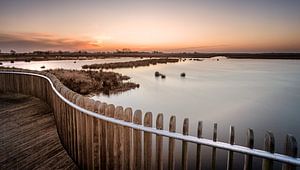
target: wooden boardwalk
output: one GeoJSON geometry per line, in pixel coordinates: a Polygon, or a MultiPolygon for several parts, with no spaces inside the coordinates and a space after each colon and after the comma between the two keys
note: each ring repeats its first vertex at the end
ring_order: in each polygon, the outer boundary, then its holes
{"type": "Polygon", "coordinates": [[[61,144],[58,135],[53,115],[47,104],[36,98],[24,95],[14,94],[0,94],[0,170],[9,169],[78,169],[61,144]]]}

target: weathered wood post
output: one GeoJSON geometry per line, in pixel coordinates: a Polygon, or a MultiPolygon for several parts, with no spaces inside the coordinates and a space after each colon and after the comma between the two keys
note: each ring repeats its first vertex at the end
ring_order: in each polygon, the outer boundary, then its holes
{"type": "MultiPolygon", "coordinates": [[[[216,169],[216,149],[217,148],[213,147],[212,152],[212,166],[211,164],[212,170],[214,170],[216,169]]],[[[214,123],[213,134],[213,141],[216,142],[217,140],[217,123],[214,123]]]]}
{"type": "MultiPolygon", "coordinates": [[[[78,157],[76,156],[78,156],[77,151],[78,153],[77,147],[78,143],[77,138],[78,140],[77,133],[78,126],[77,123],[77,118],[78,118],[77,114],[77,110],[75,108],[73,111],[73,137],[74,142],[73,140],[73,158],[75,161],[76,162],[78,161],[78,157]]],[[[77,104],[78,93],[77,95],[76,93],[73,97],[72,102],[76,104],[77,104]]]]}
{"type": "MultiPolygon", "coordinates": [[[[152,168],[152,134],[148,132],[144,132],[144,169],[147,170],[151,170],[152,168]]],[[[144,120],[144,126],[147,127],[152,127],[152,114],[151,112],[147,112],[145,115],[144,120]]]]}
{"type": "MultiPolygon", "coordinates": [[[[124,169],[124,146],[123,139],[124,141],[123,127],[119,125],[114,125],[114,144],[113,142],[114,148],[114,169],[118,170],[120,169],[124,169]]],[[[123,120],[123,107],[119,106],[117,106],[115,110],[115,114],[114,116],[116,119],[123,120]]]]}
{"type": "MultiPolygon", "coordinates": [[[[187,170],[188,168],[188,142],[183,140],[182,143],[182,168],[183,170],[187,170]]],[[[183,128],[183,135],[188,135],[189,133],[189,119],[187,118],[184,119],[183,128]]]]}
{"type": "MultiPolygon", "coordinates": [[[[247,134],[247,139],[246,146],[251,149],[253,149],[254,145],[254,134],[252,129],[248,129],[247,134]]],[[[253,156],[251,155],[245,155],[244,162],[244,170],[251,170],[252,168],[253,156]]]]}
{"type": "MultiPolygon", "coordinates": [[[[102,130],[100,124],[101,124],[101,120],[94,117],[93,118],[93,140],[92,151],[93,155],[94,169],[100,169],[101,161],[100,153],[101,147],[100,142],[101,138],[101,134],[102,130]]],[[[100,114],[101,110],[100,105],[101,107],[101,103],[100,101],[96,101],[94,107],[94,112],[100,114]]]]}
{"type": "MultiPolygon", "coordinates": [[[[227,170],[232,170],[233,168],[233,151],[228,151],[227,166],[227,170]]],[[[235,135],[235,130],[233,126],[230,126],[229,141],[230,144],[233,145],[234,145],[235,135]]]]}
{"type": "MultiPolygon", "coordinates": [[[[84,114],[85,120],[85,126],[86,124],[85,132],[85,143],[86,159],[87,169],[94,169],[94,155],[92,151],[93,145],[93,117],[90,116],[86,114],[84,114]]],[[[92,111],[94,110],[94,107],[95,101],[86,97],[84,97],[84,105],[87,110],[92,111]]]]}
{"type": "MultiPolygon", "coordinates": [[[[265,135],[264,143],[264,147],[265,151],[267,151],[271,153],[274,153],[275,149],[275,141],[273,133],[269,132],[268,131],[265,135]]],[[[273,169],[273,160],[265,159],[263,159],[262,168],[264,170],[269,170],[273,169]]]]}
{"type": "MultiPolygon", "coordinates": [[[[127,170],[133,170],[133,162],[132,139],[132,128],[126,127],[124,127],[124,133],[125,139],[124,143],[125,147],[124,150],[125,162],[124,160],[125,168],[127,170]]],[[[130,108],[126,108],[125,111],[124,116],[124,120],[127,122],[132,122],[132,109],[130,108]]]]}
{"type": "MultiPolygon", "coordinates": [[[[169,145],[168,160],[169,160],[168,164],[169,170],[174,170],[175,168],[174,152],[175,150],[175,139],[173,138],[169,138],[169,145]]],[[[176,118],[175,116],[171,116],[169,126],[169,131],[172,132],[176,132],[176,118]]]]}
{"type": "MultiPolygon", "coordinates": [[[[106,134],[107,140],[107,162],[106,162],[108,170],[109,169],[113,169],[114,167],[114,144],[113,146],[114,140],[114,124],[112,123],[107,122],[107,136],[106,134]]],[[[115,110],[115,106],[111,104],[109,104],[105,111],[105,115],[109,117],[114,117],[115,110]]]]}
{"type": "MultiPolygon", "coordinates": [[[[105,121],[100,121],[101,132],[100,130],[99,133],[100,133],[99,135],[101,140],[99,141],[100,149],[100,168],[105,170],[107,166],[107,161],[108,157],[107,152],[107,122],[105,121]]],[[[106,103],[101,103],[100,106],[100,114],[105,115],[107,110],[108,106],[106,103]]]]}
{"type": "MultiPolygon", "coordinates": [[[[133,129],[133,159],[134,165],[133,169],[141,169],[142,167],[142,133],[140,130],[137,130],[133,129]]],[[[142,123],[142,114],[141,110],[137,110],[134,112],[133,123],[141,125],[142,123]]]]}
{"type": "MultiPolygon", "coordinates": [[[[83,152],[82,148],[83,144],[82,133],[82,125],[83,127],[82,117],[83,117],[81,112],[77,110],[76,111],[76,128],[77,126],[76,133],[76,141],[77,139],[76,146],[77,144],[76,148],[77,160],[79,166],[82,167],[83,167],[83,152]]],[[[83,104],[83,100],[82,96],[78,96],[76,100],[76,104],[79,106],[82,106],[83,104]]]]}
{"type": "MultiPolygon", "coordinates": [[[[201,144],[197,144],[197,148],[196,161],[196,169],[199,170],[201,169],[201,144]]],[[[201,121],[198,122],[197,136],[198,138],[202,138],[202,136],[203,122],[201,121]]]]}
{"type": "MultiPolygon", "coordinates": [[[[163,168],[163,136],[160,135],[156,135],[156,162],[157,168],[158,170],[162,170],[163,168]]],[[[163,130],[163,114],[161,113],[157,115],[156,124],[156,129],[161,130],[163,130]]]]}
{"type": "MultiPolygon", "coordinates": [[[[285,146],[285,155],[286,155],[296,158],[297,156],[298,149],[297,146],[297,142],[293,135],[288,134],[286,137],[285,146]]],[[[294,165],[288,164],[284,164],[282,168],[284,170],[296,170],[296,166],[294,165]]]]}

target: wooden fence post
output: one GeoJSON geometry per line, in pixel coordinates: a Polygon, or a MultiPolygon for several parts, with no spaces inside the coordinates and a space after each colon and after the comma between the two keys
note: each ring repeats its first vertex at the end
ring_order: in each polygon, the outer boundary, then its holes
{"type": "MultiPolygon", "coordinates": [[[[114,148],[114,169],[119,170],[120,168],[120,170],[124,169],[124,146],[123,139],[124,141],[123,127],[119,125],[114,125],[114,144],[113,142],[114,148]]],[[[116,119],[123,120],[123,107],[119,106],[117,106],[115,110],[115,114],[114,116],[116,119]]]]}
{"type": "MultiPolygon", "coordinates": [[[[100,123],[101,131],[99,131],[100,141],[99,140],[100,150],[100,166],[102,170],[104,170],[106,169],[108,165],[107,164],[107,132],[107,122],[105,121],[100,121],[100,123]]],[[[99,113],[103,115],[105,115],[108,107],[109,106],[105,103],[101,103],[99,113]]]]}
{"type": "MultiPolygon", "coordinates": [[[[297,156],[298,149],[297,146],[297,142],[295,138],[293,138],[295,137],[294,136],[290,135],[290,134],[286,136],[285,147],[285,155],[286,155],[296,158],[297,156]]],[[[296,166],[294,165],[288,164],[284,164],[282,168],[284,170],[296,170],[296,166]]]]}
{"type": "MultiPolygon", "coordinates": [[[[265,135],[264,143],[264,147],[265,151],[267,151],[271,153],[274,153],[275,149],[275,141],[273,133],[269,132],[268,131],[265,135]]],[[[273,169],[273,160],[265,159],[263,159],[262,168],[264,170],[269,170],[273,169]]]]}
{"type": "MultiPolygon", "coordinates": [[[[107,122],[107,152],[107,169],[112,170],[114,167],[114,144],[113,146],[114,140],[114,124],[112,123],[107,122]]],[[[105,111],[105,115],[109,117],[114,117],[115,106],[111,104],[109,104],[105,111]]]]}
{"type": "MultiPolygon", "coordinates": [[[[86,118],[86,127],[85,131],[86,135],[86,147],[85,145],[86,150],[86,154],[87,160],[86,159],[87,164],[87,168],[90,169],[94,169],[94,164],[93,143],[93,133],[94,135],[93,128],[93,117],[88,115],[84,114],[86,118]]],[[[87,98],[84,99],[85,107],[86,109],[90,111],[94,111],[94,107],[95,101],[91,99],[87,98]]]]}
{"type": "MultiPolygon", "coordinates": [[[[93,141],[92,152],[94,156],[93,163],[94,161],[94,169],[100,169],[101,161],[100,155],[101,145],[100,146],[101,134],[102,130],[100,124],[101,124],[101,120],[94,117],[93,118],[93,141]]],[[[100,114],[101,110],[100,105],[101,107],[101,103],[100,101],[96,101],[94,107],[94,111],[99,114],[100,114]]]]}
{"type": "MultiPolygon", "coordinates": [[[[187,142],[183,140],[182,143],[182,168],[183,170],[187,170],[188,168],[188,142],[187,142]]],[[[183,128],[183,135],[188,135],[189,133],[189,119],[187,118],[184,119],[183,128]]]]}
{"type": "MultiPolygon", "coordinates": [[[[216,149],[214,146],[212,149],[212,167],[211,165],[212,169],[213,170],[217,169],[216,168],[216,149]]],[[[217,123],[214,123],[213,136],[213,141],[215,141],[216,143],[217,139],[217,123]]]]}
{"type": "MultiPolygon", "coordinates": [[[[73,111],[73,127],[72,125],[73,131],[72,129],[73,133],[73,157],[76,163],[78,161],[77,152],[78,152],[77,149],[77,128],[78,130],[77,123],[77,111],[75,108],[73,111]]],[[[77,103],[78,94],[75,93],[75,94],[72,99],[72,102],[76,104],[77,104],[76,101],[77,103]]]]}
{"type": "MultiPolygon", "coordinates": [[[[141,169],[142,167],[142,142],[141,138],[142,136],[142,132],[139,130],[137,130],[133,129],[133,156],[134,168],[132,169],[141,169]]],[[[142,123],[142,114],[141,110],[137,110],[134,112],[133,123],[141,125],[142,123]]]]}
{"type": "MultiPolygon", "coordinates": [[[[233,168],[233,151],[228,151],[227,166],[227,170],[232,170],[233,168]]],[[[235,135],[235,130],[233,126],[230,126],[229,141],[230,144],[233,145],[234,145],[235,135]]]]}
{"type": "MultiPolygon", "coordinates": [[[[148,132],[144,132],[144,169],[147,170],[151,170],[152,168],[152,134],[148,132]]],[[[151,112],[147,112],[145,115],[144,120],[144,126],[147,127],[152,127],[152,114],[151,112]]]]}
{"type": "MultiPolygon", "coordinates": [[[[169,138],[169,160],[168,164],[169,170],[174,170],[175,168],[175,162],[174,158],[175,159],[174,155],[175,147],[175,139],[173,138],[169,138]]],[[[176,118],[175,116],[171,116],[169,126],[169,130],[170,132],[174,132],[175,134],[176,130],[176,118]]]]}
{"type": "MultiPolygon", "coordinates": [[[[83,168],[83,160],[84,156],[82,148],[83,148],[83,135],[82,128],[83,124],[82,117],[83,117],[81,112],[77,110],[76,113],[76,128],[77,126],[76,132],[77,144],[76,148],[77,152],[77,161],[80,167],[83,168]]],[[[76,100],[76,104],[79,106],[83,106],[83,100],[82,96],[78,96],[76,100]]]]}
{"type": "MultiPolygon", "coordinates": [[[[196,169],[199,170],[201,169],[201,144],[197,144],[197,148],[196,163],[196,169]]],[[[197,136],[198,138],[202,138],[202,133],[203,125],[202,121],[199,121],[198,123],[197,136]]]]}
{"type": "MultiPolygon", "coordinates": [[[[125,145],[124,151],[125,161],[124,159],[125,169],[128,170],[133,170],[133,153],[132,148],[133,150],[132,143],[132,128],[126,127],[124,127],[125,145]]],[[[126,108],[125,111],[124,116],[124,120],[127,122],[132,122],[132,109],[130,108],[126,108]]]]}
{"type": "MultiPolygon", "coordinates": [[[[156,135],[156,162],[157,168],[158,170],[162,170],[163,168],[163,136],[159,135],[156,135]]],[[[160,113],[157,115],[156,124],[156,129],[161,130],[163,130],[163,115],[164,114],[160,113]]]]}
{"type": "MultiPolygon", "coordinates": [[[[252,129],[248,129],[247,134],[247,139],[246,146],[251,149],[253,149],[254,145],[254,134],[252,129]]],[[[253,156],[251,155],[245,155],[244,162],[244,170],[251,170],[252,168],[253,156]]]]}

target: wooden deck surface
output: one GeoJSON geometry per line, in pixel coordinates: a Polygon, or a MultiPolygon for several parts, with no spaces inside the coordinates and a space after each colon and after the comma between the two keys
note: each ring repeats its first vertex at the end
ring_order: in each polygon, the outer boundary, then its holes
{"type": "Polygon", "coordinates": [[[11,169],[78,169],[61,144],[57,132],[53,115],[47,104],[36,98],[24,95],[14,94],[0,94],[0,170],[11,169]]]}

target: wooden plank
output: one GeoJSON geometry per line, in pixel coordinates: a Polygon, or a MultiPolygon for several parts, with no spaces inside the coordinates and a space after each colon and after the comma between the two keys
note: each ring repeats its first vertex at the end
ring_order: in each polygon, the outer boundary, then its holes
{"type": "MultiPolygon", "coordinates": [[[[141,169],[142,167],[142,141],[141,136],[142,138],[142,132],[138,130],[133,129],[133,162],[134,166],[133,169],[141,169]]],[[[133,123],[141,125],[142,123],[142,114],[141,110],[137,110],[134,112],[133,123]]]]}
{"type": "MultiPolygon", "coordinates": [[[[272,132],[268,132],[265,134],[264,147],[265,151],[267,151],[271,153],[274,153],[275,151],[275,141],[274,136],[272,132]]],[[[264,170],[269,170],[273,169],[273,161],[268,159],[263,159],[262,168],[264,170]]]]}
{"type": "MultiPolygon", "coordinates": [[[[79,166],[83,169],[87,169],[87,158],[86,141],[87,136],[86,132],[86,128],[87,116],[85,113],[80,112],[80,116],[79,120],[80,124],[80,135],[79,133],[80,141],[80,148],[81,158],[80,162],[81,166],[79,166]]],[[[84,97],[81,96],[80,98],[82,98],[82,102],[80,103],[81,107],[85,107],[85,104],[84,97]]]]}
{"type": "MultiPolygon", "coordinates": [[[[124,149],[124,153],[125,161],[124,159],[125,169],[128,170],[132,170],[133,168],[133,162],[132,139],[132,129],[127,127],[124,127],[124,137],[125,135],[124,142],[125,147],[124,149]]],[[[132,109],[130,108],[126,108],[124,114],[124,120],[127,122],[132,122],[132,109]]]]}
{"type": "MultiPolygon", "coordinates": [[[[211,166],[212,170],[215,170],[216,168],[216,149],[214,146],[212,149],[212,165],[211,166]]],[[[215,141],[216,143],[217,139],[217,123],[214,123],[213,134],[213,141],[215,141]]]]}
{"type": "Polygon", "coordinates": [[[0,112],[0,120],[2,121],[0,125],[1,150],[0,155],[0,169],[57,169],[56,167],[63,169],[78,169],[61,144],[58,135],[54,118],[48,105],[40,100],[36,98],[24,95],[15,95],[11,94],[7,96],[3,97],[3,94],[0,94],[0,104],[2,109],[6,110],[6,112],[0,112]],[[7,110],[7,108],[12,108],[14,109],[7,110]]]}
{"type": "MultiPolygon", "coordinates": [[[[111,123],[107,122],[107,152],[107,160],[106,165],[107,163],[107,169],[111,169],[110,170],[114,168],[114,144],[113,146],[114,140],[114,125],[111,123]]],[[[114,117],[115,110],[115,106],[111,104],[109,104],[105,111],[105,115],[109,117],[114,117]]]]}
{"type": "MultiPolygon", "coordinates": [[[[102,121],[97,119],[98,118],[93,117],[93,144],[92,149],[93,155],[94,169],[100,169],[100,161],[101,163],[100,154],[100,142],[101,138],[100,137],[102,130],[100,125],[100,121],[102,121]]],[[[101,104],[101,102],[100,101],[96,101],[94,107],[94,111],[99,114],[101,110],[100,106],[101,104]]]]}
{"type": "MultiPolygon", "coordinates": [[[[62,134],[62,143],[65,148],[68,149],[67,142],[67,138],[66,129],[67,131],[66,122],[66,114],[67,116],[66,112],[67,108],[66,110],[66,105],[60,98],[59,102],[60,100],[60,111],[59,113],[61,117],[61,126],[62,130],[61,128],[62,134]]],[[[64,97],[67,91],[65,87],[63,85],[60,92],[64,97]]]]}
{"type": "MultiPolygon", "coordinates": [[[[285,147],[285,155],[286,155],[296,158],[297,156],[298,149],[297,146],[297,142],[294,136],[293,136],[289,134],[289,135],[286,136],[285,147]]],[[[294,165],[288,164],[284,164],[282,168],[284,170],[296,170],[297,167],[294,165]]]]}
{"type": "MultiPolygon", "coordinates": [[[[196,161],[196,169],[199,170],[201,169],[201,144],[197,144],[197,148],[196,161]]],[[[203,125],[202,121],[199,121],[198,123],[197,136],[198,138],[202,138],[202,131],[203,125]]]]}
{"type": "MultiPolygon", "coordinates": [[[[233,168],[233,153],[232,151],[228,151],[227,164],[227,170],[232,170],[233,168]]],[[[233,126],[230,126],[229,139],[229,144],[234,145],[235,137],[235,130],[233,126]]]]}
{"type": "MultiPolygon", "coordinates": [[[[188,168],[188,142],[184,141],[182,141],[182,168],[183,170],[187,170],[188,168]]],[[[189,119],[187,118],[184,119],[183,128],[183,135],[188,135],[189,133],[189,119]]]]}
{"type": "MultiPolygon", "coordinates": [[[[151,170],[152,168],[152,134],[147,132],[144,132],[144,169],[147,170],[151,170]]],[[[152,127],[152,114],[151,112],[147,112],[145,115],[144,120],[144,126],[147,127],[152,127]]]]}
{"type": "MultiPolygon", "coordinates": [[[[113,142],[114,150],[114,169],[119,170],[120,168],[120,170],[124,169],[124,145],[123,140],[124,138],[123,127],[118,125],[114,125],[114,144],[113,142]]],[[[123,107],[119,106],[117,106],[115,110],[115,114],[114,116],[116,119],[123,120],[123,107]]]]}
{"type": "MultiPolygon", "coordinates": [[[[67,144],[67,151],[71,156],[71,135],[70,128],[71,130],[70,119],[71,119],[70,116],[71,118],[72,107],[70,107],[70,106],[66,104],[66,128],[67,144]]],[[[70,90],[67,90],[65,96],[66,94],[66,99],[70,100],[70,96],[71,92],[70,90]]]]}
{"type": "MultiPolygon", "coordinates": [[[[169,170],[174,170],[175,168],[175,154],[174,156],[175,148],[175,139],[173,138],[169,138],[169,144],[168,161],[168,166],[169,170]]],[[[174,132],[175,134],[176,130],[176,116],[171,116],[169,124],[169,130],[170,132],[174,132]]]]}
{"type": "MultiPolygon", "coordinates": [[[[248,129],[247,134],[247,139],[246,146],[251,149],[253,149],[254,145],[254,134],[252,129],[248,129]]],[[[253,156],[251,155],[245,155],[244,162],[244,170],[251,170],[252,168],[253,156]]]]}
{"type": "MultiPolygon", "coordinates": [[[[108,158],[107,151],[107,142],[106,144],[107,136],[107,123],[106,121],[102,121],[100,120],[99,124],[100,122],[101,131],[99,131],[100,141],[99,139],[100,151],[100,169],[101,169],[105,170],[107,166],[107,156],[108,158]]],[[[106,103],[101,103],[100,108],[99,114],[105,115],[105,112],[107,108],[108,107],[106,103]]]]}
{"type": "MultiPolygon", "coordinates": [[[[76,161],[79,166],[79,167],[83,167],[83,163],[82,162],[83,158],[82,143],[83,142],[82,137],[82,113],[80,111],[76,110],[76,116],[75,114],[76,124],[76,155],[77,155],[76,158],[77,158],[76,161]]],[[[79,106],[82,106],[83,104],[83,98],[80,96],[78,96],[76,100],[76,104],[79,106]]]]}
{"type": "MultiPolygon", "coordinates": [[[[93,143],[93,133],[94,135],[93,128],[93,117],[88,115],[84,115],[86,116],[86,130],[85,128],[86,139],[85,137],[86,143],[85,147],[86,151],[86,155],[87,159],[85,160],[87,163],[87,169],[94,169],[94,164],[93,143]]],[[[94,109],[95,101],[91,99],[87,98],[84,98],[84,100],[85,108],[89,110],[90,111],[94,111],[94,109]]]]}
{"type": "MultiPolygon", "coordinates": [[[[156,162],[157,168],[158,170],[162,170],[163,168],[163,136],[160,135],[156,135],[156,162]]],[[[161,113],[157,115],[156,124],[156,129],[161,130],[163,130],[163,114],[161,113]]]]}
{"type": "MultiPolygon", "coordinates": [[[[72,156],[75,161],[78,161],[77,156],[77,127],[78,129],[77,124],[77,119],[76,121],[77,116],[77,112],[76,109],[73,109],[72,116],[73,114],[72,119],[73,117],[72,122],[72,131],[73,147],[72,151],[73,149],[73,154],[72,156]]],[[[72,98],[72,102],[76,104],[77,98],[78,98],[78,94],[75,93],[72,98]]]]}

